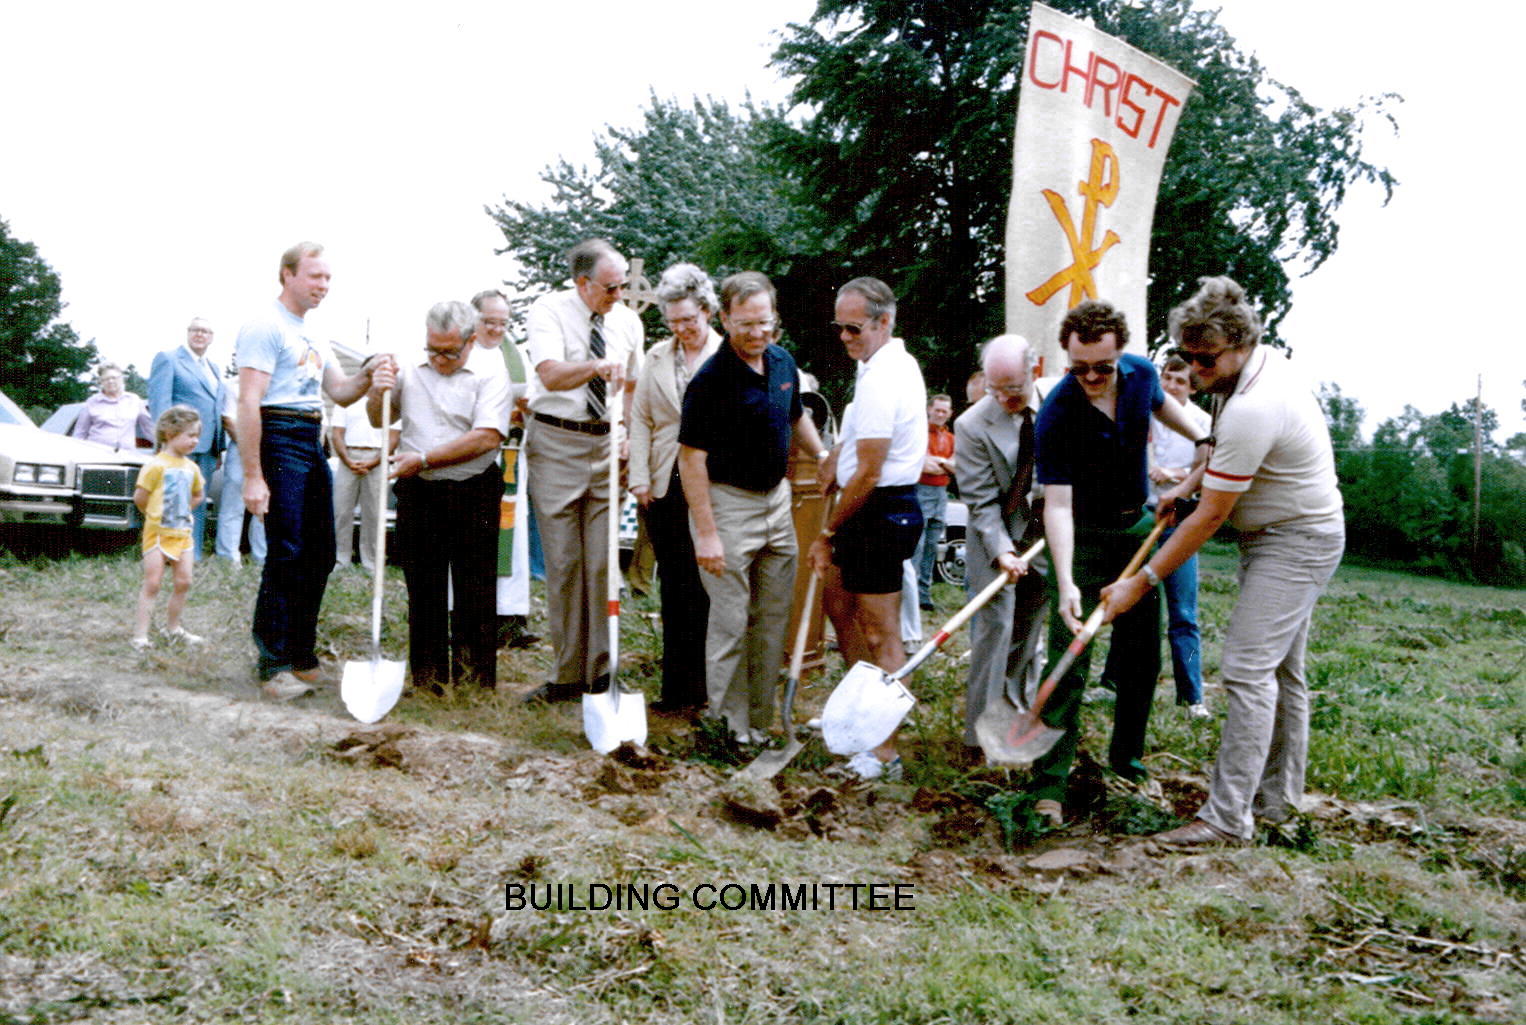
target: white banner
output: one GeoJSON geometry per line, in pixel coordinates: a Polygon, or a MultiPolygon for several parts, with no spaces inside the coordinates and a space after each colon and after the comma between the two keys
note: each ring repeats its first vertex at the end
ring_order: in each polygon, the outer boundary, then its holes
{"type": "Polygon", "coordinates": [[[1013,185],[1006,237],[1006,331],[1026,336],[1043,359],[1042,374],[1054,375],[1065,366],[1056,335],[1065,312],[1087,298],[1105,299],[1126,313],[1133,350],[1143,352],[1151,225],[1164,159],[1193,81],[1136,49],[1074,18],[1037,3],[1032,6],[1015,133],[1013,185]]]}

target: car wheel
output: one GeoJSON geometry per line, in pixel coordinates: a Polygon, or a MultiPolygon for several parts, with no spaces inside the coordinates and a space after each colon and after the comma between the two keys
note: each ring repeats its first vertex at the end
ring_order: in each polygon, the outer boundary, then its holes
{"type": "Polygon", "coordinates": [[[966,578],[965,555],[965,543],[963,539],[954,539],[940,546],[939,556],[935,564],[935,577],[941,581],[963,587],[966,578]]]}

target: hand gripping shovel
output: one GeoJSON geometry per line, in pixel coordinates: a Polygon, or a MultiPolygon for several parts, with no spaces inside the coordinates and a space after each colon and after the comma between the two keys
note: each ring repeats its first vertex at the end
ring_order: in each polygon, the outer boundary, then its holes
{"type": "MultiPolygon", "coordinates": [[[[396,704],[403,685],[404,663],[381,659],[380,640],[385,562],[387,486],[389,467],[387,445],[383,442],[381,464],[370,472],[381,474],[382,485],[378,490],[376,520],[377,524],[373,571],[371,654],[368,662],[346,662],[341,681],[341,697],[346,709],[358,720],[367,724],[377,722],[396,704]]],[[[382,421],[384,435],[391,420],[391,388],[382,392],[382,421]]]]}
{"type": "MultiPolygon", "coordinates": [[[[878,666],[862,661],[854,665],[832,693],[823,709],[821,719],[824,743],[833,754],[853,754],[874,749],[888,739],[909,712],[916,700],[901,682],[1011,580],[1007,573],[998,573],[986,587],[958,612],[898,670],[888,674],[878,666]]],[[[1044,548],[1045,541],[1041,539],[1019,557],[1026,564],[1044,548]]]]}
{"type": "Polygon", "coordinates": [[[804,744],[798,737],[793,716],[793,706],[802,667],[804,652],[813,617],[812,613],[818,580],[814,571],[809,577],[792,654],[783,703],[782,718],[785,734],[785,744],[783,748],[765,751],[735,774],[738,778],[764,780],[771,778],[786,766],[803,748],[804,744]]]}
{"type": "MultiPolygon", "coordinates": [[[[1027,767],[1050,750],[1064,734],[1063,730],[1048,726],[1040,718],[1046,704],[1060,680],[1099,630],[1106,610],[1106,603],[1099,603],[1041,685],[1026,715],[1015,720],[1004,735],[990,735],[980,731],[981,723],[977,722],[977,736],[989,764],[1010,767],[1027,767]]],[[[1119,577],[1120,581],[1132,576],[1143,563],[1166,525],[1166,520],[1157,519],[1155,525],[1119,577]]]]}
{"type": "Polygon", "coordinates": [[[607,688],[600,692],[584,694],[582,700],[584,732],[594,750],[605,755],[627,741],[640,745],[645,743],[648,733],[644,694],[637,692],[622,692],[618,679],[620,594],[621,579],[618,542],[620,502],[619,441],[623,395],[617,388],[609,397],[610,425],[608,524],[607,601],[609,641],[607,688]]]}

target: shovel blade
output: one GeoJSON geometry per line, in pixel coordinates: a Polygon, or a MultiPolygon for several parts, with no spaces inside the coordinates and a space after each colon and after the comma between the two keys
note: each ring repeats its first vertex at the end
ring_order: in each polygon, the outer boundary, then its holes
{"type": "Polygon", "coordinates": [[[765,751],[735,774],[736,778],[754,780],[767,780],[776,775],[803,750],[804,743],[797,739],[790,739],[783,748],[765,751]]]}
{"type": "Polygon", "coordinates": [[[915,699],[900,680],[893,679],[876,665],[860,661],[853,666],[834,690],[822,710],[821,724],[825,745],[833,754],[848,755],[871,750],[885,742],[894,732],[915,704],[915,699]]]}
{"type": "Polygon", "coordinates": [[[608,689],[600,693],[583,694],[582,701],[584,733],[592,748],[601,754],[607,754],[626,741],[641,745],[645,744],[648,734],[648,728],[644,693],[620,691],[618,684],[612,684],[608,689]]]}
{"type": "Polygon", "coordinates": [[[376,722],[395,706],[402,690],[405,667],[403,662],[376,659],[366,662],[349,662],[345,664],[341,682],[341,698],[346,708],[356,720],[368,724],[376,722]]]}
{"type": "Polygon", "coordinates": [[[1003,722],[1001,716],[984,714],[977,722],[977,738],[990,765],[1025,769],[1051,750],[1064,735],[1064,731],[1050,726],[1019,712],[1014,718],[1003,722]]]}

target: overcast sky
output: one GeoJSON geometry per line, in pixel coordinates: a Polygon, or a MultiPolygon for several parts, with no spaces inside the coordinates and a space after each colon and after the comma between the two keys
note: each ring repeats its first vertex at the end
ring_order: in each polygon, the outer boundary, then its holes
{"type": "MultiPolygon", "coordinates": [[[[33,242],[63,279],[67,320],[110,359],[146,370],[154,352],[178,343],[192,314],[208,316],[218,329],[213,358],[226,361],[240,320],[276,296],[279,252],[301,237],[325,242],[335,274],[331,295],[311,318],[329,337],[360,346],[369,318],[373,348],[421,345],[423,312],[436,300],[467,296],[510,275],[499,234],[482,209],[504,197],[544,199],[537,172],[559,157],[585,163],[603,125],[635,125],[648,96],[782,99],[788,88],[766,65],[779,29],[813,10],[810,0],[740,3],[661,0],[640,6],[589,0],[570,6],[456,0],[371,8],[322,2],[249,4],[58,2],[0,7],[0,39],[6,40],[6,154],[0,161],[0,213],[16,236],[33,242]]],[[[1403,183],[1386,209],[1375,189],[1354,189],[1342,211],[1340,252],[1295,288],[1295,307],[1283,330],[1316,378],[1337,381],[1368,408],[1368,428],[1410,403],[1429,413],[1472,396],[1477,373],[1508,434],[1521,430],[1526,351],[1514,322],[1470,314],[1469,307],[1514,308],[1495,297],[1521,280],[1523,216],[1513,204],[1514,45],[1526,18],[1513,3],[1473,4],[1462,29],[1446,30],[1434,6],[1403,0],[1226,0],[1222,21],[1272,72],[1322,106],[1349,104],[1365,93],[1399,91],[1400,137],[1374,132],[1369,152],[1403,183]]]]}

